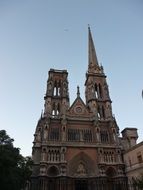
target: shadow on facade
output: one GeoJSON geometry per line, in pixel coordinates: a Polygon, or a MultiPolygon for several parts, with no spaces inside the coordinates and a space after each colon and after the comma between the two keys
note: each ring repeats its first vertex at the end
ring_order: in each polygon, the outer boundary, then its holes
{"type": "Polygon", "coordinates": [[[90,178],[78,178],[60,177],[53,177],[49,178],[45,177],[41,177],[39,178],[32,178],[31,182],[28,182],[26,187],[25,190],[142,190],[142,188],[140,188],[136,185],[135,185],[133,181],[128,181],[128,179],[124,177],[125,178],[115,178],[113,179],[104,177],[90,178]]]}

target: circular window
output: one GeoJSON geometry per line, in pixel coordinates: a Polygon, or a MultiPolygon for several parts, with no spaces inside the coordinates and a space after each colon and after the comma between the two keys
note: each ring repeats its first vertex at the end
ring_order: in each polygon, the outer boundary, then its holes
{"type": "Polygon", "coordinates": [[[81,113],[82,112],[82,108],[81,107],[77,107],[76,110],[77,113],[81,113]]]}

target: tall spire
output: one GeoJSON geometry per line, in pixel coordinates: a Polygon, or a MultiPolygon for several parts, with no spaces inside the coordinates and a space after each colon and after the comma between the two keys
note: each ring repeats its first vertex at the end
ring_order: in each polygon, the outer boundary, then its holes
{"type": "Polygon", "coordinates": [[[99,68],[98,61],[96,54],[96,53],[93,40],[92,38],[91,29],[90,31],[90,26],[88,26],[88,72],[93,72],[91,73],[95,72],[96,68],[99,68]]]}

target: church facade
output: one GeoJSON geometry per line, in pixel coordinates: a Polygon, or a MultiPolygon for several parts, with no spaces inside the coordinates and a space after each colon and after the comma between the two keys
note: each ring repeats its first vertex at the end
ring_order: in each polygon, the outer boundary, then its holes
{"type": "Polygon", "coordinates": [[[71,106],[69,103],[68,78],[68,74],[67,70],[62,70],[50,69],[47,84],[46,94],[44,98],[45,99],[44,112],[39,120],[35,130],[32,155],[34,163],[33,168],[31,188],[33,190],[67,190],[65,189],[76,190],[101,189],[101,184],[103,185],[102,189],[107,189],[107,183],[108,185],[108,189],[113,189],[114,184],[120,184],[121,181],[126,183],[125,169],[125,165],[123,160],[122,149],[119,136],[119,129],[112,111],[112,103],[110,96],[105,74],[102,66],[99,65],[90,28],[88,28],[88,41],[89,49],[88,70],[86,74],[85,87],[85,102],[81,99],[79,87],[77,87],[77,97],[71,106]]]}

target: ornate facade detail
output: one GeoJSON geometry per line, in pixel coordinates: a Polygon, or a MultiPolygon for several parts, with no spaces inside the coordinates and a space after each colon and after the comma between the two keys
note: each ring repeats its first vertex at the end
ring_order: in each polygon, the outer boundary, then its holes
{"type": "Polygon", "coordinates": [[[78,175],[76,176],[82,177],[86,175],[87,174],[86,169],[83,163],[79,163],[76,174],[78,175]]]}
{"type": "MultiPolygon", "coordinates": [[[[86,73],[85,90],[85,94],[86,102],[83,101],[80,96],[79,87],[77,89],[77,97],[71,106],[69,102],[68,81],[68,72],[65,70],[58,70],[50,69],[47,84],[47,88],[45,98],[44,113],[38,122],[34,136],[35,136],[33,144],[33,158],[34,162],[33,169],[32,180],[39,179],[44,175],[44,183],[49,183],[45,180],[50,180],[50,177],[62,177],[73,178],[77,180],[81,178],[96,178],[100,177],[107,178],[114,178],[125,177],[124,172],[124,163],[122,159],[122,150],[119,141],[119,136],[118,138],[119,130],[115,119],[113,116],[110,96],[105,74],[104,75],[103,66],[98,65],[98,62],[90,29],[89,27],[89,55],[88,72],[86,73]]],[[[125,140],[127,135],[124,134],[125,140]]],[[[43,190],[42,187],[38,190],[43,190]]],[[[133,139],[131,143],[134,143],[133,139]]]]}

